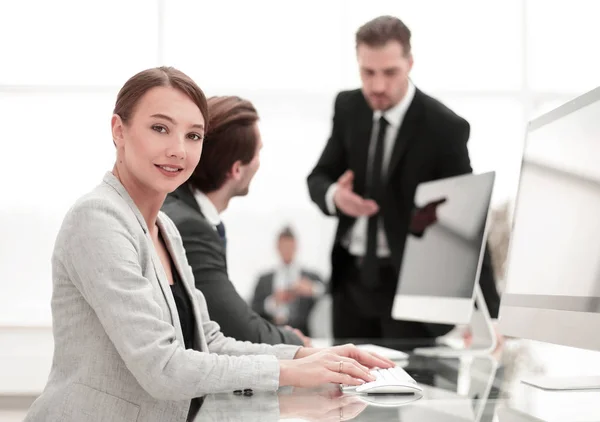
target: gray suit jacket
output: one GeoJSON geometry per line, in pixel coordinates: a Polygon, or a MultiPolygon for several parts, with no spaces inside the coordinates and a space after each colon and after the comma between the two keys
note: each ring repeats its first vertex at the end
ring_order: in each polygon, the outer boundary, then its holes
{"type": "Polygon", "coordinates": [[[229,391],[240,388],[274,390],[278,389],[279,367],[278,359],[292,359],[298,348],[284,345],[272,346],[240,342],[224,336],[216,323],[210,320],[203,295],[194,288],[192,271],[187,262],[180,235],[170,219],[160,212],[157,223],[192,303],[197,329],[194,340],[202,351],[185,349],[176,306],[163,268],[156,252],[145,221],[126,190],[110,172],[99,186],[76,202],[66,215],[57,237],[52,258],[53,286],[52,307],[55,348],[50,376],[43,392],[30,409],[25,421],[149,421],[185,421],[192,398],[215,392],[229,391]]]}
{"type": "Polygon", "coordinates": [[[225,247],[214,227],[204,217],[188,184],[185,183],[167,197],[162,209],[172,220],[181,234],[188,261],[192,269],[196,288],[203,293],[212,319],[219,324],[224,334],[237,339],[256,343],[277,344],[283,343],[301,345],[302,340],[291,331],[274,325],[253,311],[239,294],[228,276],[225,247]]]}

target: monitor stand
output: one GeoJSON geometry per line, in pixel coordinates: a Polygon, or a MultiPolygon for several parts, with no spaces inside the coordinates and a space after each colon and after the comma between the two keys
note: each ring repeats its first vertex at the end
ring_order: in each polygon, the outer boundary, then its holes
{"type": "Polygon", "coordinates": [[[555,391],[566,391],[589,390],[596,390],[600,389],[600,376],[560,377],[562,376],[537,376],[535,377],[525,378],[521,380],[521,382],[544,390],[555,391]]]}
{"type": "Polygon", "coordinates": [[[489,355],[497,348],[497,337],[486,304],[478,282],[476,283],[475,290],[475,302],[477,306],[472,313],[471,320],[469,325],[472,333],[472,342],[469,347],[455,348],[448,346],[417,348],[412,352],[416,355],[443,358],[453,358],[465,356],[489,355]]]}

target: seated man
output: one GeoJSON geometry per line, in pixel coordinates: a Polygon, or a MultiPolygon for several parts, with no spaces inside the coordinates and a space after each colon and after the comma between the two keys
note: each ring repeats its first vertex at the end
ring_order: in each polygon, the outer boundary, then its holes
{"type": "Polygon", "coordinates": [[[194,274],[196,287],[204,294],[211,319],[219,324],[223,333],[238,340],[258,343],[277,344],[281,343],[307,345],[310,341],[296,330],[276,326],[256,313],[238,293],[228,277],[225,228],[219,216],[227,207],[231,198],[248,194],[249,185],[259,166],[259,154],[262,144],[257,124],[258,116],[252,104],[237,97],[213,97],[208,100],[210,116],[200,161],[189,180],[168,196],[162,209],[173,221],[181,234],[188,261],[194,274]]]}
{"type": "Polygon", "coordinates": [[[277,247],[281,260],[281,265],[276,269],[261,276],[257,283],[251,307],[260,315],[278,325],[289,325],[295,327],[310,337],[308,319],[316,298],[320,297],[325,291],[325,287],[319,276],[300,267],[294,260],[297,246],[295,237],[291,229],[285,228],[278,237],[277,247]]]}

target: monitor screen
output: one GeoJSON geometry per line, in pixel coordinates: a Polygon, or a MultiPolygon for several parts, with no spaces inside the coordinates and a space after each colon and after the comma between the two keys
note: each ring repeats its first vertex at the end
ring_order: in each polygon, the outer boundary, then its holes
{"type": "Polygon", "coordinates": [[[418,187],[415,197],[415,204],[417,208],[437,207],[437,218],[421,232],[417,229],[407,237],[397,293],[403,295],[433,296],[467,298],[472,298],[483,242],[484,232],[494,181],[494,172],[477,175],[465,175],[424,183],[418,187]]]}
{"type": "Polygon", "coordinates": [[[506,272],[506,288],[502,298],[500,318],[506,334],[581,347],[600,348],[600,341],[587,341],[584,326],[593,322],[585,317],[585,313],[600,313],[600,100],[600,90],[595,90],[576,99],[531,122],[529,126],[523,154],[523,161],[517,197],[506,272]],[[539,314],[538,310],[556,311],[552,313],[539,314]],[[560,326],[551,326],[558,321],[560,326]]]}
{"type": "Polygon", "coordinates": [[[418,186],[414,200],[415,205],[410,232],[407,238],[392,313],[394,319],[454,324],[468,323],[472,315],[475,286],[479,278],[485,243],[486,226],[495,178],[494,172],[479,174],[467,174],[423,183],[418,186]]]}

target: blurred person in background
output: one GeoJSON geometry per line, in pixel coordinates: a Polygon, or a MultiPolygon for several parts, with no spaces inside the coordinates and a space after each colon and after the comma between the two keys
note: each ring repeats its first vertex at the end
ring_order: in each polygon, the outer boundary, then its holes
{"type": "MultiPolygon", "coordinates": [[[[409,77],[413,64],[411,48],[411,31],[400,19],[390,16],[380,16],[364,24],[356,33],[356,53],[362,85],[361,89],[340,92],[335,99],[332,133],[318,161],[307,180],[311,198],[326,215],[335,216],[339,219],[331,257],[331,278],[333,333],[335,338],[346,339],[374,338],[431,339],[446,334],[453,328],[449,325],[392,320],[391,312],[406,239],[412,228],[418,236],[435,218],[435,210],[415,210],[413,201],[417,186],[423,182],[472,172],[467,145],[470,133],[469,123],[440,102],[416,88],[409,77]]],[[[499,299],[488,253],[486,253],[480,279],[480,283],[491,315],[497,318],[499,299]]]]}
{"type": "Polygon", "coordinates": [[[251,307],[260,315],[278,325],[288,325],[294,327],[309,336],[308,318],[316,300],[324,294],[325,286],[320,277],[314,272],[300,266],[296,260],[297,240],[290,227],[286,227],[278,234],[277,249],[281,263],[273,270],[261,275],[257,281],[251,307]]]}
{"type": "Polygon", "coordinates": [[[200,162],[187,182],[167,196],[163,210],[173,221],[181,234],[187,257],[193,272],[196,286],[204,295],[212,319],[219,324],[224,334],[237,339],[256,343],[309,345],[309,340],[301,331],[285,327],[278,327],[252,310],[251,306],[242,298],[229,278],[226,255],[226,230],[220,214],[225,211],[232,197],[248,195],[250,184],[260,165],[260,153],[262,142],[258,124],[259,115],[250,101],[233,96],[211,97],[208,102],[210,116],[204,149],[200,162]]]}
{"type": "Polygon", "coordinates": [[[187,180],[200,160],[208,117],[208,106],[203,92],[188,76],[173,68],[161,67],[142,71],[128,80],[119,92],[111,122],[113,141],[116,147],[116,162],[99,185],[76,201],[66,215],[57,236],[52,257],[52,311],[54,352],[50,375],[43,391],[30,408],[25,421],[126,421],[165,422],[191,420],[198,408],[200,396],[244,388],[276,391],[280,386],[314,386],[330,382],[357,385],[374,379],[363,365],[389,367],[394,364],[348,345],[326,349],[317,349],[288,345],[252,344],[224,336],[215,322],[210,320],[203,294],[193,287],[194,276],[188,264],[179,233],[173,223],[160,209],[167,195],[187,180]]]}

